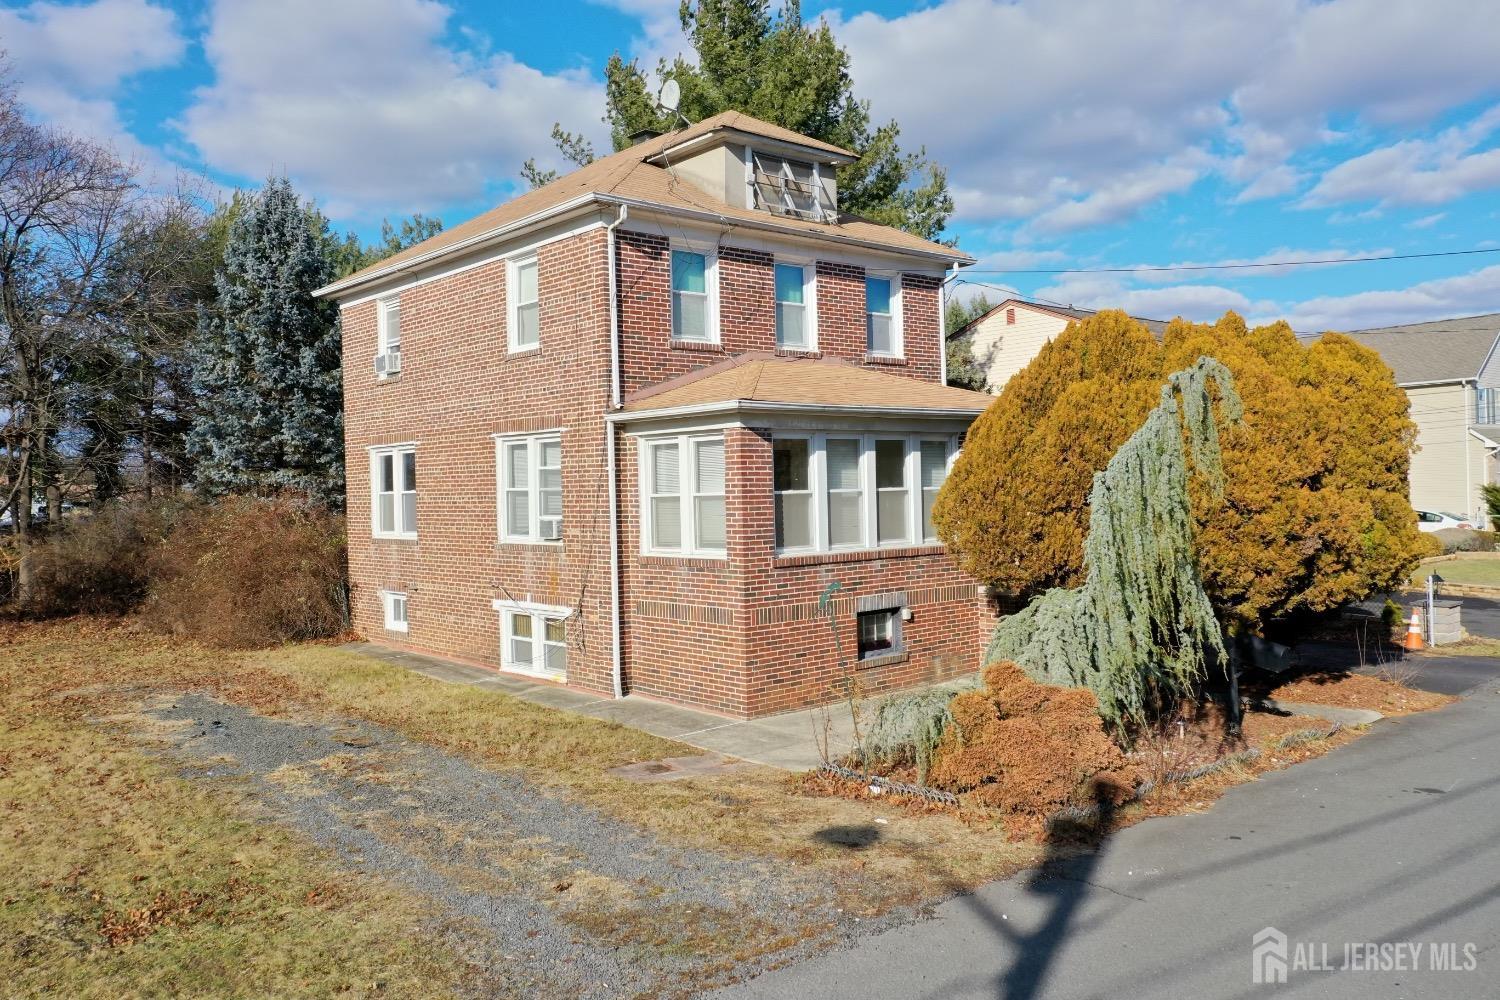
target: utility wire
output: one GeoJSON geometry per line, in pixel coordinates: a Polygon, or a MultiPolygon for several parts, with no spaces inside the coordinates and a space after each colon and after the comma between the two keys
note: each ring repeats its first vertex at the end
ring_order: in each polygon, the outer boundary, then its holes
{"type": "Polygon", "coordinates": [[[1147,265],[1123,267],[1029,269],[963,269],[963,274],[1062,274],[1163,272],[1232,270],[1342,264],[1436,258],[1500,253],[1500,248],[1466,250],[1323,259],[1190,265],[1147,265]]]}

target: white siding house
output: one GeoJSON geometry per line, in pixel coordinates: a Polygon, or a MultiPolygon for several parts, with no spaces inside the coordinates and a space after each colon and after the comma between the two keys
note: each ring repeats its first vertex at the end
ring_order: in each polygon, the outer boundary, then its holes
{"type": "Polygon", "coordinates": [[[1411,502],[1415,509],[1459,514],[1479,525],[1488,520],[1479,487],[1497,481],[1497,456],[1500,452],[1500,360],[1495,354],[1500,331],[1500,313],[1478,316],[1350,332],[1350,336],[1380,353],[1409,397],[1411,416],[1418,426],[1417,447],[1410,464],[1411,502]]]}
{"type": "MultiPolygon", "coordinates": [[[[1028,365],[1047,343],[1063,331],[1069,323],[1093,315],[1091,310],[1052,306],[1012,298],[1005,300],[961,329],[949,335],[949,339],[970,338],[974,359],[986,371],[988,392],[999,393],[1009,379],[1028,365]]],[[[1165,330],[1165,322],[1141,319],[1158,336],[1165,330]]]]}

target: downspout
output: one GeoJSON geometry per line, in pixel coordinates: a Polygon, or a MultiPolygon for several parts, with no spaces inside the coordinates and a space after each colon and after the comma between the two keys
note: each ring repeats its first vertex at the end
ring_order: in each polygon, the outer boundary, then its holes
{"type": "MultiPolygon", "coordinates": [[[[618,509],[618,490],[616,464],[616,427],[614,421],[606,419],[606,473],[608,482],[607,499],[609,524],[611,603],[612,690],[615,698],[623,698],[621,608],[618,509]]],[[[619,316],[616,230],[628,217],[629,205],[621,205],[617,219],[607,227],[608,283],[610,331],[611,379],[610,409],[612,414],[622,406],[621,387],[619,316]]]]}

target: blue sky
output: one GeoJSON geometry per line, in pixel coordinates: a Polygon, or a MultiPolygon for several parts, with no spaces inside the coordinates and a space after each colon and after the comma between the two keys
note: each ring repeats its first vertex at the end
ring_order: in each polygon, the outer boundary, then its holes
{"type": "MultiPolygon", "coordinates": [[[[1500,249],[1500,16],[1474,0],[1133,0],[946,0],[926,3],[804,4],[805,18],[826,17],[851,55],[856,91],[948,169],[960,209],[949,230],[988,272],[969,277],[1054,301],[1092,307],[1122,306],[1144,316],[1210,319],[1231,307],[1256,320],[1287,317],[1300,329],[1354,328],[1500,310],[1500,254],[1257,270],[1108,274],[1033,274],[1036,269],[1241,262],[1500,249]]],[[[619,0],[539,4],[409,0],[96,0],[78,3],[0,3],[0,36],[23,100],[35,117],[113,144],[157,178],[187,169],[227,189],[285,171],[343,227],[371,235],[383,217],[423,211],[453,224],[519,191],[518,166],[528,155],[557,166],[548,135],[553,120],[589,134],[604,148],[602,64],[616,50],[650,64],[684,49],[673,0],[619,0]]]]}

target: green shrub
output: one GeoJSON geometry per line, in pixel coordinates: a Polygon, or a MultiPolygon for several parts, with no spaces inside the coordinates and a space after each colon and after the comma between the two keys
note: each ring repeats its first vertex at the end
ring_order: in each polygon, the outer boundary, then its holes
{"type": "Polygon", "coordinates": [[[231,648],[257,648],[336,635],[347,627],[345,540],[342,516],[292,495],[269,498],[229,497],[191,512],[174,530],[168,543],[154,550],[150,572],[152,581],[145,613],[149,624],[209,645],[231,648]]]}
{"type": "Polygon", "coordinates": [[[1459,552],[1487,552],[1496,550],[1496,532],[1459,528],[1447,528],[1429,534],[1441,544],[1443,553],[1448,554],[1459,552]]]}

